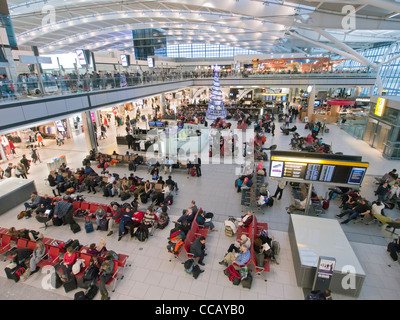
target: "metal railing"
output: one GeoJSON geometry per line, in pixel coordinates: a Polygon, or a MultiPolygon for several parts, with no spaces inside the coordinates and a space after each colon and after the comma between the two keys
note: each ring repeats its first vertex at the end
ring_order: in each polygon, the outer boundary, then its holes
{"type": "MultiPolygon", "coordinates": [[[[0,79],[0,103],[8,103],[17,100],[27,100],[33,98],[52,96],[68,95],[78,93],[106,90],[117,88],[131,87],[141,85],[161,83],[190,79],[209,78],[214,78],[213,72],[161,72],[159,73],[129,74],[121,74],[118,76],[103,77],[90,75],[78,75],[73,74],[59,77],[48,75],[42,75],[41,79],[34,75],[20,75],[17,81],[13,82],[7,79],[0,79]]],[[[371,73],[303,73],[299,74],[289,73],[252,73],[220,72],[219,75],[221,79],[268,78],[273,78],[279,76],[286,76],[295,78],[337,77],[339,78],[350,77],[370,78],[375,76],[371,73]]]]}
{"type": "Polygon", "coordinates": [[[391,142],[389,141],[384,144],[384,149],[382,154],[384,158],[391,160],[400,160],[400,142],[391,142]]]}

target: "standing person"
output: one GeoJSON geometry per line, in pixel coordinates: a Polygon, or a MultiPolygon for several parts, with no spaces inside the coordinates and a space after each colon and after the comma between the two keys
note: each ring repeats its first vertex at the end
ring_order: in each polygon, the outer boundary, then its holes
{"type": "Polygon", "coordinates": [[[13,164],[11,163],[9,163],[7,167],[4,171],[4,176],[8,178],[12,177],[13,164]]]}
{"type": "Polygon", "coordinates": [[[272,136],[274,136],[275,128],[275,124],[276,123],[272,122],[271,127],[272,136]]]}
{"type": "Polygon", "coordinates": [[[22,177],[23,179],[27,179],[25,166],[20,162],[19,161],[15,167],[16,171],[16,176],[20,178],[22,177]]]}
{"type": "Polygon", "coordinates": [[[16,147],[15,146],[11,140],[9,140],[9,146],[12,153],[12,154],[16,156],[16,150],[15,152],[16,147]]]}
{"type": "Polygon", "coordinates": [[[36,164],[37,160],[38,161],[41,163],[40,157],[38,152],[35,146],[33,145],[31,145],[31,157],[34,163],[36,164]]]}
{"type": "Polygon", "coordinates": [[[43,148],[44,146],[43,141],[43,137],[42,136],[38,131],[37,136],[38,147],[40,147],[40,144],[43,148]]]}
{"type": "Polygon", "coordinates": [[[194,165],[196,169],[197,178],[198,177],[202,176],[201,175],[201,159],[196,155],[195,154],[194,165]]]}
{"type": "Polygon", "coordinates": [[[107,256],[102,264],[100,268],[100,281],[99,288],[101,295],[101,300],[109,300],[108,292],[106,288],[106,285],[108,281],[112,278],[114,270],[114,263],[116,262],[112,261],[111,256],[107,256]]]}
{"type": "Polygon", "coordinates": [[[54,213],[53,217],[57,218],[62,219],[63,223],[63,225],[70,224],[70,226],[73,222],[73,215],[74,209],[73,204],[65,201],[54,201],[53,204],[55,204],[54,213]]]}
{"type": "Polygon", "coordinates": [[[29,173],[30,165],[30,160],[27,159],[25,154],[24,154],[21,159],[20,161],[25,167],[27,175],[29,173]]]}
{"type": "Polygon", "coordinates": [[[275,193],[273,197],[275,198],[279,195],[280,196],[276,199],[280,200],[282,196],[283,191],[287,183],[286,181],[282,180],[278,180],[278,185],[275,193]]]}

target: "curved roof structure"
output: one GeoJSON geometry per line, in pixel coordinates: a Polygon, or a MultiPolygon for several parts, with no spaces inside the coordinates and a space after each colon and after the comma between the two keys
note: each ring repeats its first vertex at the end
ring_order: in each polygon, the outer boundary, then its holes
{"type": "Polygon", "coordinates": [[[18,45],[37,46],[41,54],[64,53],[84,48],[93,51],[99,51],[107,49],[128,50],[133,46],[132,29],[158,29],[164,32],[168,44],[197,43],[211,43],[243,48],[264,53],[278,53],[293,52],[316,53],[332,52],[347,58],[346,54],[361,60],[353,50],[367,47],[380,42],[397,42],[400,37],[400,3],[390,0],[349,0],[345,1],[321,0],[176,0],[97,0],[93,1],[85,0],[9,0],[8,5],[18,45]]]}

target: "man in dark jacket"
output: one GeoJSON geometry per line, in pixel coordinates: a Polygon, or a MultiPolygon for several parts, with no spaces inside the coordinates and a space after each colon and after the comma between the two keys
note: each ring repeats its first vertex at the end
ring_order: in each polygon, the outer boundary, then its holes
{"type": "Polygon", "coordinates": [[[389,187],[387,182],[386,182],[382,184],[377,188],[376,194],[378,197],[377,201],[383,202],[388,194],[390,188],[389,187]]]}
{"type": "Polygon", "coordinates": [[[206,254],[205,251],[206,250],[205,246],[206,240],[204,236],[202,236],[200,237],[195,239],[191,245],[190,248],[190,254],[191,252],[194,256],[194,258],[199,257],[198,264],[204,266],[203,260],[206,254]]]}
{"type": "Polygon", "coordinates": [[[14,251],[11,256],[14,263],[16,263],[17,267],[24,266],[24,262],[31,256],[33,252],[31,249],[25,248],[19,248],[14,251]]]}
{"type": "Polygon", "coordinates": [[[62,219],[64,225],[69,224],[71,225],[74,222],[73,217],[74,209],[73,204],[65,201],[53,201],[53,204],[55,204],[54,213],[53,217],[57,218],[62,219]]]}

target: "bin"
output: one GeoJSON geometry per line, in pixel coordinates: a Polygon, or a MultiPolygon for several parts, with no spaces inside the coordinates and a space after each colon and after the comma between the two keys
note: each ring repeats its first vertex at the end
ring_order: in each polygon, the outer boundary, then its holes
{"type": "Polygon", "coordinates": [[[61,162],[60,158],[57,158],[53,159],[53,161],[55,164],[57,169],[61,166],[61,162]]]}
{"type": "Polygon", "coordinates": [[[47,165],[49,171],[56,171],[57,169],[56,163],[54,161],[52,162],[48,162],[47,165]]]}
{"type": "Polygon", "coordinates": [[[63,155],[60,157],[60,161],[62,165],[63,164],[67,165],[66,157],[67,156],[63,155]]]}

